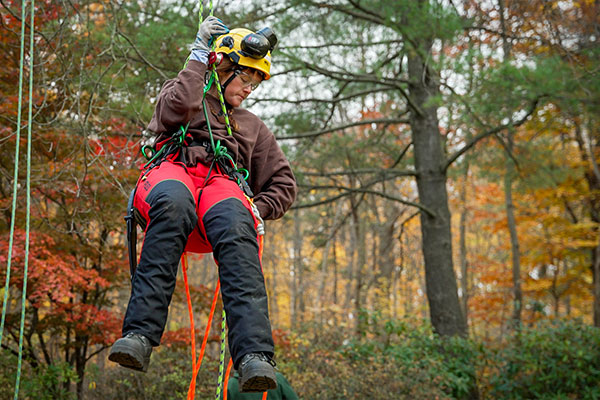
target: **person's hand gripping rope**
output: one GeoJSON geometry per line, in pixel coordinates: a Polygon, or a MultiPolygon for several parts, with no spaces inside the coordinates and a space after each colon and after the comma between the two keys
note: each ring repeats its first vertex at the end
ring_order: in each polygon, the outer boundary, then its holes
{"type": "Polygon", "coordinates": [[[214,39],[221,35],[228,33],[229,29],[220,19],[213,16],[208,16],[201,24],[196,36],[196,38],[191,47],[191,52],[190,59],[192,60],[199,61],[206,64],[208,61],[209,55],[214,39]]]}
{"type": "Polygon", "coordinates": [[[211,47],[214,39],[219,36],[225,34],[229,32],[229,28],[218,18],[213,16],[209,16],[202,22],[200,26],[194,42],[192,46],[192,50],[203,50],[207,52],[211,52],[211,47]]]}

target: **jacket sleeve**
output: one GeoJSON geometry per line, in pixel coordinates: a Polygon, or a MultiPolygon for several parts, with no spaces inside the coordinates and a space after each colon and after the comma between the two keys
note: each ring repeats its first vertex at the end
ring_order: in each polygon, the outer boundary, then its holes
{"type": "Polygon", "coordinates": [[[254,201],[263,219],[277,219],[282,217],[291,206],[297,195],[297,188],[296,181],[288,161],[272,133],[265,125],[261,122],[257,145],[252,155],[251,176],[251,188],[255,194],[254,201]]]}
{"type": "Polygon", "coordinates": [[[204,85],[204,79],[207,67],[204,63],[194,60],[190,60],[185,68],[179,72],[177,78],[166,81],[162,88],[157,101],[154,114],[150,123],[148,129],[156,133],[168,132],[178,129],[182,125],[190,121],[195,114],[201,110],[204,85]]]}

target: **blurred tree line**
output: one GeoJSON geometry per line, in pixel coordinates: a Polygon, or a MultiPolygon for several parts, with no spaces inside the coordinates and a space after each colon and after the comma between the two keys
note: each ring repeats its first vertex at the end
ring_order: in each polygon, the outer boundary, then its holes
{"type": "MultiPolygon", "coordinates": [[[[214,13],[231,27],[274,28],[280,41],[273,55],[273,77],[254,92],[245,105],[267,122],[289,157],[301,190],[296,203],[282,220],[268,223],[263,262],[281,367],[304,398],[553,398],[595,398],[599,390],[596,377],[600,318],[600,192],[599,67],[600,3],[592,0],[554,1],[385,0],[369,1],[251,0],[214,2],[214,13]]],[[[198,25],[198,3],[178,1],[98,1],[62,2],[47,0],[36,4],[34,67],[34,102],[32,180],[32,230],[25,342],[24,398],[183,398],[189,378],[189,323],[181,284],[173,302],[163,351],[155,355],[171,367],[145,377],[105,366],[106,349],[118,334],[129,287],[122,217],[140,165],[140,146],[153,138],[145,129],[162,83],[182,69],[198,25]]],[[[0,259],[7,265],[16,138],[21,2],[1,1],[0,140],[0,259]]],[[[9,397],[14,385],[24,254],[24,168],[21,162],[13,267],[2,347],[3,383],[9,397]]],[[[210,257],[197,257],[191,264],[192,296],[201,327],[217,275],[210,257]]],[[[199,381],[199,396],[213,396],[217,336],[210,338],[208,369],[199,381]]]]}

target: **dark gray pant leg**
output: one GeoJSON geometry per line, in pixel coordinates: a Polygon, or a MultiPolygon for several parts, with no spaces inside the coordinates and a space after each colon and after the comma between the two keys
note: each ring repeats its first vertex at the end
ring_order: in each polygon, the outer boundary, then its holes
{"type": "Polygon", "coordinates": [[[179,181],[167,180],[157,184],[147,197],[146,202],[150,205],[149,218],[138,267],[132,281],[132,290],[123,325],[123,336],[130,332],[140,333],[147,337],[153,346],[159,346],[164,329],[168,313],[168,309],[175,286],[179,261],[184,250],[189,236],[196,225],[198,220],[193,196],[185,185],[179,181]]]}
{"type": "Polygon", "coordinates": [[[229,344],[235,368],[246,353],[263,352],[273,358],[274,346],[268,312],[268,302],[264,280],[260,265],[254,222],[249,210],[244,207],[240,200],[231,198],[221,201],[212,207],[202,218],[207,237],[212,246],[214,256],[219,266],[221,289],[229,330],[229,344]]]}

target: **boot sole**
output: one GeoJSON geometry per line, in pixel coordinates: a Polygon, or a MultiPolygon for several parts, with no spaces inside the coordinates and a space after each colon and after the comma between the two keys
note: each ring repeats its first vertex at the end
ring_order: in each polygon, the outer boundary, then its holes
{"type": "Polygon", "coordinates": [[[146,372],[148,368],[149,362],[149,358],[150,357],[146,358],[139,354],[135,354],[129,346],[121,346],[116,342],[111,349],[108,359],[111,361],[115,362],[124,367],[132,369],[137,371],[146,372]]]}
{"type": "Polygon", "coordinates": [[[241,392],[262,392],[277,388],[276,378],[273,370],[265,368],[257,371],[252,371],[251,375],[247,380],[242,377],[241,382],[241,392]]]}

